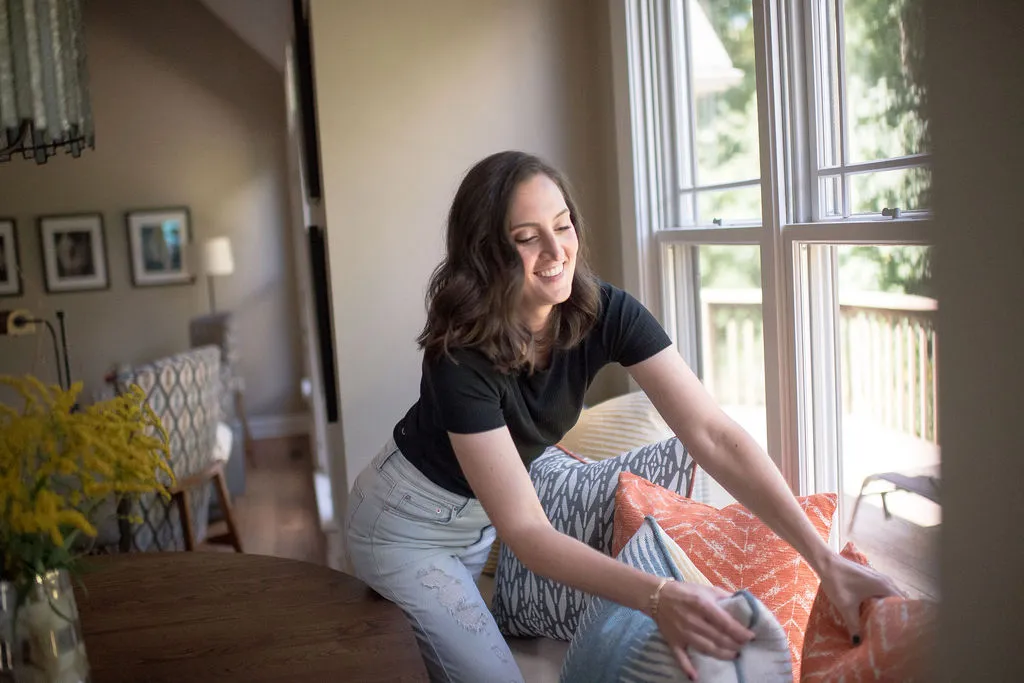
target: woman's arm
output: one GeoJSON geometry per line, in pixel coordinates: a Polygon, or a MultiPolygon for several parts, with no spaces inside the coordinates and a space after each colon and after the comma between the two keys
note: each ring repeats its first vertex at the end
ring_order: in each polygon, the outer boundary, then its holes
{"type": "Polygon", "coordinates": [[[742,504],[754,513],[801,554],[820,575],[832,561],[834,553],[820,537],[800,507],[775,464],[746,431],[724,413],[674,348],[670,347],[628,369],[670,427],[686,447],[696,462],[742,504]]]}
{"type": "MultiPolygon", "coordinates": [[[[628,566],[554,529],[544,511],[507,429],[502,428],[471,435],[449,434],[453,448],[470,485],[483,506],[501,539],[531,571],[588,593],[598,595],[622,605],[649,613],[650,597],[660,582],[661,578],[628,566]]],[[[717,599],[727,595],[724,591],[673,581],[663,588],[659,601],[658,622],[686,673],[692,677],[696,674],[685,655],[685,646],[692,645],[701,651],[723,659],[735,657],[742,643],[746,642],[754,635],[717,605],[717,599]]]]}
{"type": "Polygon", "coordinates": [[[674,348],[669,347],[628,369],[663,417],[697,462],[742,504],[754,513],[804,557],[821,579],[828,593],[842,613],[854,640],[858,640],[860,602],[867,597],[897,593],[889,581],[877,573],[847,561],[832,550],[820,537],[802,510],[776,466],[750,435],[721,410],[674,348]]]}

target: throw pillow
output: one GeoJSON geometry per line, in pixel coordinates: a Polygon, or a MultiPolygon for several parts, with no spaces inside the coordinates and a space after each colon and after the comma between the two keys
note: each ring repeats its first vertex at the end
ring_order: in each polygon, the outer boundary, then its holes
{"type": "MultiPolygon", "coordinates": [[[[616,489],[620,472],[632,472],[676,491],[686,491],[694,473],[694,462],[676,437],[647,445],[614,458],[596,462],[580,460],[557,448],[550,448],[530,466],[530,475],[542,507],[556,530],[569,535],[606,554],[610,554],[612,537],[616,489]]],[[[496,621],[503,634],[515,636],[538,636],[564,640],[571,640],[585,604],[585,595],[580,591],[533,573],[519,561],[506,545],[502,544],[495,580],[495,591],[492,609],[496,621]]]]}
{"type": "MultiPolygon", "coordinates": [[[[868,600],[861,607],[861,645],[855,646],[840,614],[820,589],[813,604],[804,642],[802,662],[802,683],[842,680],[849,683],[925,681],[927,648],[936,631],[939,605],[931,601],[892,597],[868,600]]],[[[869,566],[868,559],[849,542],[841,553],[845,558],[869,566]]]]}
{"type": "MultiPolygon", "coordinates": [[[[620,477],[616,500],[614,552],[621,548],[641,525],[645,516],[651,515],[683,549],[701,572],[717,586],[729,591],[748,590],[768,607],[785,629],[790,645],[794,674],[799,680],[800,660],[806,626],[819,582],[817,576],[799,553],[739,503],[730,505],[720,510],[688,499],[635,475],[623,473],[620,477]]],[[[798,501],[822,539],[828,540],[838,497],[832,493],[800,497],[798,501]]]]}
{"type": "Polygon", "coordinates": [[[643,391],[637,391],[610,399],[583,410],[575,425],[559,443],[565,448],[584,457],[599,460],[617,456],[644,445],[672,437],[673,433],[643,391]]]}
{"type": "MultiPolygon", "coordinates": [[[[618,456],[640,447],[671,438],[674,434],[643,391],[636,391],[610,399],[583,410],[576,423],[558,444],[564,450],[591,460],[601,460],[618,456]]],[[[484,575],[495,576],[500,550],[500,538],[494,543],[482,571],[484,575]]],[[[686,493],[692,496],[693,477],[686,493]]]]}
{"type": "MultiPolygon", "coordinates": [[[[673,656],[653,619],[642,612],[627,608],[599,597],[592,597],[567,654],[560,677],[561,683],[658,683],[679,682],[688,680],[673,656]]],[[[792,681],[788,644],[782,628],[768,610],[746,590],[720,602],[724,609],[756,634],[755,639],[743,647],[739,660],[725,661],[701,654],[689,647],[688,652],[700,680],[721,683],[738,683],[744,681],[779,683],[792,681]]],[[[619,561],[646,572],[683,581],[688,580],[687,572],[676,561],[687,557],[684,551],[663,531],[652,517],[648,516],[618,556],[619,561]]]]}

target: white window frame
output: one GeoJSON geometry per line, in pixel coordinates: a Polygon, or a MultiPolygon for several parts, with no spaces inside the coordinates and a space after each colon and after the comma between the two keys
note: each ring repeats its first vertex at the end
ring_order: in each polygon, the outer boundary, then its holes
{"type": "Polygon", "coordinates": [[[760,249],[768,452],[795,494],[841,490],[841,407],[839,403],[838,340],[835,250],[818,247],[842,244],[900,245],[929,243],[929,220],[924,212],[907,212],[899,219],[870,215],[848,216],[849,182],[843,181],[843,217],[823,217],[818,206],[817,179],[824,175],[917,166],[928,162],[925,155],[850,164],[844,146],[839,165],[827,170],[818,170],[818,147],[809,143],[815,139],[817,75],[807,49],[818,2],[836,0],[753,0],[761,177],[762,225],[718,227],[684,227],[673,213],[678,189],[670,160],[677,144],[671,109],[682,105],[669,87],[672,45],[665,20],[671,17],[673,0],[609,0],[612,33],[613,79],[620,188],[624,284],[665,324],[687,363],[700,370],[699,284],[694,277],[684,277],[678,289],[664,275],[670,268],[685,274],[695,273],[691,247],[706,245],[758,245],[760,249]],[[679,248],[672,264],[665,258],[668,246],[679,248]]]}

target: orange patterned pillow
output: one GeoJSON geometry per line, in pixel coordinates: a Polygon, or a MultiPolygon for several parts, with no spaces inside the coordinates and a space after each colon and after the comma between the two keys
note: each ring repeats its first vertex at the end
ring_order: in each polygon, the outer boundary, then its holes
{"type": "MultiPolygon", "coordinates": [[[[616,555],[642,524],[645,515],[652,515],[665,532],[680,545],[700,571],[715,585],[729,591],[748,589],[773,613],[786,632],[789,642],[795,680],[799,680],[804,633],[819,582],[817,575],[799,554],[753,514],[739,504],[729,505],[721,510],[690,500],[635,475],[621,472],[616,497],[612,555],[616,555]]],[[[828,540],[838,497],[830,492],[797,498],[801,506],[822,538],[828,540]]]]}
{"type": "MultiPolygon", "coordinates": [[[[861,645],[854,646],[842,617],[823,592],[819,592],[814,602],[807,628],[802,657],[802,683],[840,680],[850,683],[886,681],[892,683],[924,679],[926,644],[934,636],[938,615],[938,605],[933,602],[895,597],[868,600],[861,607],[861,645]]],[[[870,564],[851,542],[841,552],[844,557],[864,565],[870,564]]]]}

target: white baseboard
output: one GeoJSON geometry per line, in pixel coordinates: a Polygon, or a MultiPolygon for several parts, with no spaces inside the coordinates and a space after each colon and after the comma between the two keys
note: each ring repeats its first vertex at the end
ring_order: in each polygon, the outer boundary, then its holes
{"type": "Polygon", "coordinates": [[[330,530],[335,530],[338,528],[335,520],[331,483],[329,478],[325,473],[317,472],[314,475],[314,485],[321,529],[325,531],[330,530]]]}
{"type": "Polygon", "coordinates": [[[275,415],[255,416],[249,419],[249,425],[252,436],[254,440],[306,435],[311,432],[311,416],[307,414],[293,414],[291,415],[275,415]]]}

